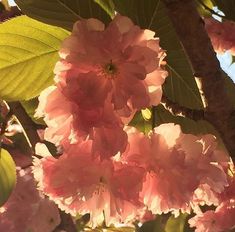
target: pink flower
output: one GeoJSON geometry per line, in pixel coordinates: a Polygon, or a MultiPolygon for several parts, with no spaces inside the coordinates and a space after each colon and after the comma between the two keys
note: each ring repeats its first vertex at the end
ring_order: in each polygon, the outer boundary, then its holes
{"type": "Polygon", "coordinates": [[[137,209],[142,207],[139,197],[139,192],[142,188],[143,168],[135,167],[110,160],[104,160],[102,161],[98,158],[91,157],[92,141],[87,141],[71,146],[58,160],[50,156],[39,160],[35,160],[34,175],[39,184],[39,188],[51,199],[56,202],[61,209],[73,215],[90,213],[91,217],[91,225],[94,227],[102,223],[105,218],[106,225],[122,223],[126,223],[134,219],[137,213],[137,209]]]}
{"type": "Polygon", "coordinates": [[[206,27],[206,29],[209,35],[213,46],[215,51],[219,53],[223,53],[228,50],[230,51],[232,55],[235,55],[235,23],[231,21],[227,21],[220,22],[214,19],[210,18],[211,19],[205,19],[206,27]]]}
{"type": "Polygon", "coordinates": [[[104,159],[114,155],[118,152],[124,152],[127,142],[127,136],[123,129],[123,124],[121,120],[114,111],[112,105],[107,98],[103,106],[95,107],[92,108],[88,106],[82,105],[84,108],[80,107],[80,100],[68,100],[59,87],[49,87],[40,94],[39,101],[39,105],[36,114],[37,117],[44,116],[44,119],[48,127],[45,131],[44,135],[45,139],[58,145],[66,146],[83,141],[87,139],[93,140],[93,153],[102,156],[104,159]]]}
{"type": "Polygon", "coordinates": [[[189,220],[190,227],[196,227],[195,232],[222,232],[223,230],[219,224],[217,215],[216,215],[214,211],[210,210],[203,214],[202,213],[197,215],[189,220]]]}
{"type": "Polygon", "coordinates": [[[200,212],[200,206],[209,205],[209,206],[212,205],[218,206],[219,204],[218,193],[217,193],[214,191],[212,189],[208,184],[201,184],[194,192],[193,198],[191,201],[191,207],[192,207],[194,212],[200,212]]]}
{"type": "Polygon", "coordinates": [[[97,19],[80,20],[75,24],[71,35],[64,42],[60,51],[61,60],[57,64],[55,69],[57,85],[65,86],[63,90],[65,95],[78,100],[82,100],[88,93],[94,96],[91,103],[88,99],[83,104],[94,106],[99,106],[104,104],[104,100],[110,95],[111,101],[114,105],[114,109],[118,111],[120,115],[128,117],[133,110],[145,108],[153,104],[159,104],[162,92],[161,87],[167,74],[160,66],[165,55],[159,46],[159,39],[154,37],[154,32],[147,30],[143,30],[133,24],[129,18],[117,15],[111,23],[105,28],[104,24],[97,19]]]}
{"type": "Polygon", "coordinates": [[[206,211],[205,213],[201,213],[197,215],[189,220],[189,223],[191,227],[196,227],[196,232],[225,232],[235,228],[235,224],[234,220],[235,216],[235,200],[233,199],[234,200],[227,201],[218,206],[215,211],[209,210],[211,211],[206,211]]]}
{"type": "Polygon", "coordinates": [[[17,231],[18,232],[32,231],[33,232],[42,232],[40,231],[51,232],[60,222],[60,218],[59,214],[58,209],[54,203],[44,198],[42,194],[36,189],[36,185],[33,179],[30,168],[27,170],[22,170],[18,171],[16,187],[12,194],[4,206],[0,210],[0,225],[1,231],[13,232],[17,231]],[[5,230],[2,228],[7,228],[5,230]],[[41,209],[44,208],[44,210],[41,209]]]}
{"type": "Polygon", "coordinates": [[[146,172],[145,179],[141,195],[143,201],[154,214],[166,213],[170,211],[176,211],[180,209],[187,212],[190,208],[189,205],[193,198],[195,190],[203,184],[209,184],[210,190],[218,193],[222,191],[227,183],[225,174],[222,168],[214,162],[218,161],[217,156],[218,150],[216,150],[216,146],[212,146],[214,139],[209,143],[210,136],[198,137],[192,135],[182,134],[180,127],[173,124],[163,124],[155,129],[147,136],[133,129],[128,131],[128,135],[129,145],[124,153],[121,157],[122,161],[134,165],[145,168],[146,172]]]}
{"type": "MultiPolygon", "coordinates": [[[[228,176],[228,185],[221,194],[220,193],[218,197],[220,201],[220,203],[225,202],[229,200],[234,199],[235,201],[235,177],[234,173],[235,175],[234,169],[231,176],[228,176]]],[[[230,171],[231,173],[231,170],[230,171]]]]}

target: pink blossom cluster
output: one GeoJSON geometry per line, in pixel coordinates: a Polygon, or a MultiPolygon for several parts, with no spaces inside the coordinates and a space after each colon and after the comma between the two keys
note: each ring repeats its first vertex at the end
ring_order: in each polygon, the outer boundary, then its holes
{"type": "Polygon", "coordinates": [[[205,19],[205,23],[206,29],[208,33],[215,51],[218,53],[223,53],[227,51],[230,51],[232,55],[235,55],[235,23],[231,21],[227,21],[220,22],[214,19],[210,18],[209,19],[205,19]]]}
{"type": "Polygon", "coordinates": [[[43,196],[36,188],[36,184],[32,175],[30,167],[26,170],[18,169],[17,174],[17,182],[16,187],[8,200],[0,210],[0,231],[13,232],[23,232],[27,231],[34,232],[51,232],[60,222],[60,216],[57,208],[55,204],[48,199],[43,196]]]}
{"type": "Polygon", "coordinates": [[[90,223],[92,227],[100,226],[104,221],[107,226],[111,225],[128,224],[137,219],[141,221],[153,214],[189,212],[204,204],[216,204],[218,199],[216,196],[222,192],[227,185],[227,177],[222,165],[229,160],[225,153],[218,149],[215,137],[211,135],[196,136],[182,133],[179,126],[172,124],[164,124],[155,128],[147,135],[127,126],[135,112],[144,108],[159,104],[162,93],[161,87],[167,74],[161,67],[165,54],[159,46],[159,39],[154,37],[154,33],[149,30],[143,30],[136,26],[126,17],[117,15],[111,23],[105,28],[104,24],[95,19],[81,20],[75,24],[72,34],[64,42],[60,51],[60,59],[55,68],[55,86],[50,87],[43,91],[39,98],[39,106],[35,115],[43,117],[48,127],[45,132],[45,139],[58,145],[62,151],[62,155],[57,159],[49,154],[42,145],[37,145],[37,153],[44,157],[40,159],[35,158],[33,172],[39,188],[64,211],[73,215],[90,213],[90,223]]]}
{"type": "Polygon", "coordinates": [[[95,19],[81,20],[75,23],[72,33],[63,43],[59,53],[61,60],[56,64],[55,71],[55,86],[49,88],[43,91],[39,99],[40,103],[36,115],[43,116],[48,126],[45,132],[45,139],[59,145],[66,146],[66,144],[72,144],[89,139],[93,140],[92,149],[94,155],[99,155],[103,158],[108,158],[114,155],[118,152],[123,152],[127,144],[127,137],[126,133],[123,129],[124,123],[127,123],[133,116],[136,111],[150,106],[159,104],[162,93],[161,87],[168,73],[161,68],[162,61],[165,56],[164,52],[159,46],[159,39],[154,37],[154,32],[147,30],[143,30],[133,24],[131,20],[118,14],[111,23],[105,28],[103,23],[95,19]]]}
{"type": "Polygon", "coordinates": [[[227,184],[227,179],[226,174],[220,164],[228,161],[228,157],[221,151],[217,148],[215,138],[209,135],[198,137],[191,135],[182,133],[179,126],[172,124],[163,124],[152,131],[149,135],[145,135],[133,128],[127,128],[128,140],[128,145],[124,153],[119,153],[110,159],[104,159],[92,156],[92,141],[88,140],[80,143],[70,145],[58,159],[49,155],[41,159],[35,159],[34,164],[34,175],[39,184],[39,188],[53,200],[57,203],[60,208],[73,215],[90,213],[91,217],[91,225],[94,227],[100,225],[105,219],[106,225],[123,223],[127,224],[139,218],[147,208],[153,214],[159,214],[171,212],[176,214],[180,211],[184,212],[188,212],[192,209],[196,211],[199,204],[217,204],[208,196],[213,196],[222,192],[227,184]],[[200,191],[204,193],[200,195],[200,191]]]}
{"type": "Polygon", "coordinates": [[[188,221],[191,227],[196,227],[196,232],[205,232],[203,231],[212,232],[220,232],[227,231],[231,230],[235,228],[235,220],[234,222],[235,214],[235,177],[233,176],[228,178],[229,184],[221,194],[217,195],[218,203],[218,204],[215,210],[209,210],[203,213],[204,212],[198,211],[196,215],[188,221]]]}

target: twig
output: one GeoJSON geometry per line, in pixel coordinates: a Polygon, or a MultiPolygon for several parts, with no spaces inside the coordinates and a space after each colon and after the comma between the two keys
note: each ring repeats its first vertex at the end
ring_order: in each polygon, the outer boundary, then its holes
{"type": "Polygon", "coordinates": [[[35,145],[39,142],[41,142],[41,140],[38,134],[36,129],[35,124],[32,120],[28,115],[22,105],[18,102],[9,102],[8,104],[11,110],[21,125],[23,129],[24,134],[29,145],[33,152],[35,152],[35,145]]]}
{"type": "Polygon", "coordinates": [[[161,101],[161,103],[164,107],[167,110],[172,114],[176,116],[180,116],[189,118],[195,121],[203,120],[205,119],[204,114],[204,110],[191,109],[183,106],[181,106],[177,103],[174,102],[170,100],[167,96],[163,95],[161,101]]]}
{"type": "Polygon", "coordinates": [[[195,3],[193,0],[162,0],[166,7],[168,15],[174,27],[182,45],[191,63],[194,73],[195,79],[198,79],[198,87],[204,102],[205,112],[205,119],[212,124],[219,133],[225,145],[233,160],[235,161],[235,114],[232,115],[233,107],[226,92],[223,74],[218,60],[217,59],[210,40],[204,26],[204,23],[197,11],[195,3]]]}

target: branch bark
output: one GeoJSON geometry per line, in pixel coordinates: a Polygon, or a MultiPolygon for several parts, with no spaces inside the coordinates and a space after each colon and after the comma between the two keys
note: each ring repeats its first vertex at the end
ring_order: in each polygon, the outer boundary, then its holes
{"type": "Polygon", "coordinates": [[[34,147],[35,149],[35,145],[39,142],[41,142],[41,140],[37,132],[37,130],[35,124],[32,120],[28,115],[22,105],[18,102],[9,102],[8,104],[13,114],[15,115],[19,122],[22,126],[25,133],[25,136],[29,144],[29,145],[33,152],[35,152],[34,147]]]}
{"type": "Polygon", "coordinates": [[[194,70],[194,74],[205,108],[205,119],[211,123],[218,131],[227,149],[235,162],[235,114],[232,113],[233,108],[228,97],[226,92],[223,74],[209,38],[204,27],[204,23],[197,11],[195,4],[193,0],[162,0],[166,7],[169,16],[181,42],[194,70]]]}
{"type": "Polygon", "coordinates": [[[189,118],[195,121],[203,120],[205,119],[204,114],[204,110],[191,109],[183,106],[181,106],[177,103],[170,100],[167,96],[163,95],[161,101],[161,103],[164,107],[167,110],[172,114],[176,116],[180,116],[189,118]]]}

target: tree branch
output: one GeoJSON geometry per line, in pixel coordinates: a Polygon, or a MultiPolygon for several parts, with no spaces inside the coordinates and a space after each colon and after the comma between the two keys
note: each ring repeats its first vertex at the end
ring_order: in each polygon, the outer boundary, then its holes
{"type": "Polygon", "coordinates": [[[10,108],[10,109],[16,117],[21,125],[24,131],[25,136],[29,144],[29,145],[33,152],[35,152],[35,145],[39,142],[41,142],[41,140],[37,132],[35,124],[32,120],[28,115],[22,105],[18,102],[9,102],[8,104],[10,108]]]}
{"type": "Polygon", "coordinates": [[[183,106],[178,105],[180,104],[174,102],[170,100],[167,96],[163,95],[161,101],[161,103],[164,107],[167,110],[172,114],[176,116],[180,116],[189,118],[195,121],[204,120],[204,110],[191,109],[183,106]]]}
{"type": "Polygon", "coordinates": [[[233,107],[232,106],[226,92],[223,74],[209,38],[204,27],[204,23],[197,11],[194,0],[162,0],[166,6],[168,14],[191,63],[191,65],[194,71],[194,75],[205,107],[205,119],[211,123],[218,131],[227,149],[234,161],[235,161],[235,116],[232,112],[233,107]]]}

